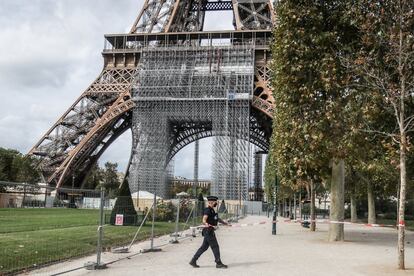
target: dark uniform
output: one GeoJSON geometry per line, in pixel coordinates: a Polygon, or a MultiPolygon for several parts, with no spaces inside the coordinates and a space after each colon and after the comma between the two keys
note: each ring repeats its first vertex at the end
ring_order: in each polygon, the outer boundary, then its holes
{"type": "MultiPolygon", "coordinates": [[[[202,231],[202,235],[204,238],[203,242],[201,246],[195,254],[193,258],[195,260],[197,260],[210,246],[212,250],[215,258],[215,262],[217,263],[221,263],[219,247],[215,234],[215,231],[213,227],[205,227],[202,231]]],[[[203,215],[207,215],[208,216],[207,221],[208,224],[215,226],[217,226],[218,220],[218,215],[213,208],[209,207],[208,207],[204,209],[203,215]]]]}
{"type": "MultiPolygon", "coordinates": [[[[203,238],[204,236],[203,242],[201,246],[197,251],[192,259],[190,263],[193,267],[199,267],[196,262],[201,255],[211,246],[214,255],[217,268],[227,268],[227,265],[225,265],[221,262],[219,246],[215,234],[215,230],[214,226],[217,226],[219,220],[218,215],[212,207],[209,206],[203,210],[203,216],[208,216],[206,221],[210,226],[203,228],[202,233],[203,238]]],[[[217,201],[218,198],[214,196],[207,196],[208,201],[217,201]]],[[[213,205],[216,206],[216,204],[213,205]]]]}

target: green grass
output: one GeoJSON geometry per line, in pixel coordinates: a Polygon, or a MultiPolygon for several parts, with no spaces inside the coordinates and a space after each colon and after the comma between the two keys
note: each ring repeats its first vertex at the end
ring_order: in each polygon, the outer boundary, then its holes
{"type": "MultiPolygon", "coordinates": [[[[59,209],[0,209],[0,274],[23,269],[36,267],[44,264],[81,256],[96,252],[97,234],[97,229],[99,214],[99,210],[59,209]]],[[[138,227],[134,226],[116,226],[106,225],[104,228],[104,234],[103,247],[107,249],[109,248],[128,244],[132,239],[138,227]]],[[[156,236],[173,232],[175,228],[175,224],[166,222],[157,222],[155,226],[155,230],[156,236]]],[[[149,223],[142,228],[137,240],[147,239],[150,235],[151,228],[149,223]]]]}
{"type": "Polygon", "coordinates": [[[90,225],[97,225],[99,220],[99,211],[97,210],[54,208],[56,209],[24,209],[26,208],[19,209],[7,208],[5,209],[0,209],[0,234],[39,230],[74,227],[90,225]]]}

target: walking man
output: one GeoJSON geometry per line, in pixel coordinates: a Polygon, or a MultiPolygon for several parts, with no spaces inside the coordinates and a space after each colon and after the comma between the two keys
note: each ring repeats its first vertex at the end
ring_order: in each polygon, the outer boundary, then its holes
{"type": "Polygon", "coordinates": [[[204,227],[202,231],[202,235],[204,238],[203,242],[201,246],[197,251],[189,264],[198,269],[197,260],[210,246],[212,250],[215,258],[216,268],[227,268],[227,265],[223,264],[221,260],[220,255],[219,246],[215,234],[215,229],[218,222],[219,222],[225,225],[230,226],[230,224],[220,219],[214,209],[217,205],[218,198],[215,196],[207,196],[208,203],[208,207],[204,209],[203,214],[203,223],[204,227]]]}

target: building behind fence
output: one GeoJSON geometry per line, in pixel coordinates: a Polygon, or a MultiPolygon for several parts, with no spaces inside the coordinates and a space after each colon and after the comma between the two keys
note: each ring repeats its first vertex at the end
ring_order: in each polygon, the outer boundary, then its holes
{"type": "MultiPolygon", "coordinates": [[[[0,181],[0,208],[32,208],[41,207],[45,208],[62,207],[89,209],[98,209],[100,206],[100,192],[97,190],[81,189],[61,188],[57,189],[42,183],[36,184],[15,183],[0,181]]],[[[115,199],[106,199],[104,205],[106,209],[112,209],[115,203],[115,199]]]]}

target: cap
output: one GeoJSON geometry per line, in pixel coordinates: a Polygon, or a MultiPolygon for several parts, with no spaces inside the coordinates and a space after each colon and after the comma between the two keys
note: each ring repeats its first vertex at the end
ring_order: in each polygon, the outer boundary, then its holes
{"type": "Polygon", "coordinates": [[[214,196],[207,196],[207,200],[210,201],[217,201],[218,199],[218,197],[214,196]]]}

